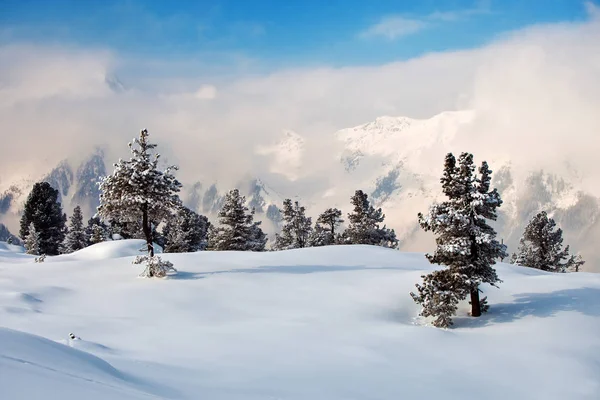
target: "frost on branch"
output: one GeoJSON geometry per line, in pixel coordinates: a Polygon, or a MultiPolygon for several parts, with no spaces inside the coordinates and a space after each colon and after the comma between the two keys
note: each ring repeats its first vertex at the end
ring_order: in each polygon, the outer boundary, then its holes
{"type": "Polygon", "coordinates": [[[142,256],[137,256],[133,263],[134,264],[141,264],[146,263],[146,269],[139,276],[147,278],[154,277],[161,278],[166,276],[170,273],[175,273],[178,271],[174,268],[172,263],[166,260],[162,260],[160,256],[153,256],[146,255],[142,256]]]}

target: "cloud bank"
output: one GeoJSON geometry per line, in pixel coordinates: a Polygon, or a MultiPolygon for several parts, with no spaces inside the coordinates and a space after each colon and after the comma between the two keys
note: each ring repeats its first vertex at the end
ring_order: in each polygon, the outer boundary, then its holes
{"type": "MultiPolygon", "coordinates": [[[[470,132],[465,132],[453,145],[456,151],[467,150],[475,152],[478,159],[506,156],[517,164],[549,169],[571,165],[580,171],[582,186],[600,196],[600,178],[594,172],[600,127],[600,21],[596,7],[590,5],[590,19],[583,23],[543,25],[511,33],[482,48],[426,55],[415,59],[376,66],[339,68],[319,67],[276,70],[265,74],[208,75],[200,71],[182,76],[169,73],[169,62],[163,60],[160,74],[151,66],[157,60],[136,60],[134,80],[120,74],[120,69],[131,60],[108,49],[81,49],[20,43],[0,47],[0,177],[7,181],[13,176],[42,171],[63,158],[81,156],[98,144],[106,147],[111,159],[127,155],[127,143],[143,127],[147,127],[169,161],[180,164],[180,177],[187,182],[206,179],[232,182],[246,174],[260,176],[269,173],[272,160],[268,154],[257,154],[256,149],[277,143],[286,130],[292,130],[305,138],[304,177],[320,174],[325,181],[339,178],[327,176],[337,144],[333,136],[336,130],[370,121],[381,115],[428,117],[447,110],[474,109],[478,116],[470,132]],[[115,90],[105,78],[115,75],[123,81],[123,90],[115,90]]],[[[173,62],[173,71],[181,71],[181,61],[173,62]]]]}

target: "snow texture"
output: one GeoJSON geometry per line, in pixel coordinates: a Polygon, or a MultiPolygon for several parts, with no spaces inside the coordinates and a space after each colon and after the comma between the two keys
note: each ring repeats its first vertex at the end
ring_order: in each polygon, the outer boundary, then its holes
{"type": "Polygon", "coordinates": [[[419,277],[433,268],[423,255],[370,246],[332,246],[275,252],[205,252],[160,255],[175,264],[180,273],[169,278],[152,280],[136,278],[145,266],[131,264],[143,240],[106,241],[71,254],[52,257],[38,265],[18,247],[0,244],[0,326],[0,399],[120,400],[125,399],[284,399],[363,400],[416,399],[600,399],[600,275],[585,273],[556,274],[507,264],[495,266],[504,285],[488,294],[490,310],[479,319],[467,317],[468,304],[460,304],[454,329],[442,330],[428,326],[428,321],[417,317],[419,309],[408,294],[419,277]]]}

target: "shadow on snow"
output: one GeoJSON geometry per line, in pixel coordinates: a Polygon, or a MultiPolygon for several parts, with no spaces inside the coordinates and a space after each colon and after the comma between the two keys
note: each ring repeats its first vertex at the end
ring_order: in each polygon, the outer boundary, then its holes
{"type": "Polygon", "coordinates": [[[202,279],[211,275],[220,274],[245,273],[251,274],[260,273],[304,274],[329,272],[358,271],[367,270],[396,270],[399,268],[387,267],[348,266],[331,266],[297,265],[295,266],[262,266],[254,268],[245,268],[207,272],[200,272],[178,271],[177,274],[170,276],[169,279],[186,280],[202,279]]]}
{"type": "Polygon", "coordinates": [[[461,317],[455,319],[455,325],[457,328],[466,327],[479,327],[499,323],[505,323],[512,322],[525,317],[531,316],[541,318],[554,317],[558,312],[568,311],[572,311],[580,313],[587,316],[592,316],[596,317],[600,316],[600,302],[597,301],[600,297],[600,288],[578,288],[555,291],[548,293],[525,293],[513,295],[515,301],[508,303],[491,304],[489,312],[479,318],[461,317]]]}

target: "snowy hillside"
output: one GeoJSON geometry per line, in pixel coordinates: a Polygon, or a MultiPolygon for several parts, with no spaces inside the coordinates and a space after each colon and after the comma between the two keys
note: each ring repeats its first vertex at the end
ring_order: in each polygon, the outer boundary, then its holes
{"type": "Polygon", "coordinates": [[[0,372],[0,399],[127,399],[150,398],[179,399],[398,399],[402,398],[555,399],[596,399],[600,397],[600,275],[584,273],[552,274],[516,266],[498,265],[501,289],[483,288],[492,306],[490,313],[476,320],[466,316],[467,303],[460,308],[455,328],[447,331],[426,326],[426,322],[417,318],[418,309],[408,294],[424,272],[432,268],[421,254],[364,246],[343,246],[263,253],[209,252],[164,255],[180,270],[176,276],[161,280],[135,278],[143,267],[131,265],[140,241],[106,242],[66,256],[50,257],[41,265],[15,247],[0,247],[0,372]],[[81,339],[68,339],[71,332],[81,339]]]}

